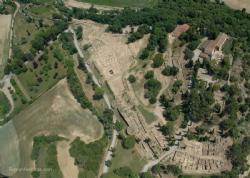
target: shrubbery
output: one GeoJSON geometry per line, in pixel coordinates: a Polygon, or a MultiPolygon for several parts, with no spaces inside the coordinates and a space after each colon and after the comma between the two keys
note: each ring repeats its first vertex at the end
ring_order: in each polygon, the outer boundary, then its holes
{"type": "Polygon", "coordinates": [[[144,87],[146,90],[145,94],[145,98],[148,98],[150,103],[153,104],[157,101],[156,100],[157,96],[160,91],[162,86],[160,82],[158,80],[154,79],[150,79],[146,81],[144,85],[144,87]]]}

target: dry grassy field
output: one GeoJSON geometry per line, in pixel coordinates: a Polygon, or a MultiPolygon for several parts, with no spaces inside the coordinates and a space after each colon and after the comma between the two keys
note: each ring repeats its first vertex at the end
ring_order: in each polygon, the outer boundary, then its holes
{"type": "MultiPolygon", "coordinates": [[[[8,137],[14,137],[9,139],[1,139],[1,142],[5,142],[2,147],[0,153],[0,158],[7,155],[12,155],[16,160],[20,160],[21,167],[32,167],[34,165],[30,158],[32,147],[32,141],[34,136],[42,134],[54,134],[62,136],[72,141],[75,137],[80,137],[82,141],[88,143],[99,139],[103,134],[103,128],[100,122],[87,110],[83,110],[80,105],[76,101],[68,88],[66,80],[62,80],[53,88],[43,95],[31,105],[15,117],[13,118],[12,122],[7,125],[13,125],[13,127],[9,127],[5,129],[0,129],[0,134],[2,131],[4,136],[8,133],[16,133],[18,134],[8,137]],[[13,145],[12,149],[8,149],[9,145],[13,145]]],[[[2,164],[0,168],[17,167],[18,162],[13,162],[12,156],[5,159],[6,163],[2,164]]],[[[19,171],[13,176],[17,178],[24,177],[29,177],[31,172],[23,172],[19,171]]],[[[14,171],[7,173],[10,175],[16,173],[14,171]]],[[[59,163],[60,164],[60,158],[59,163]]]]}
{"type": "Polygon", "coordinates": [[[8,56],[8,52],[9,44],[8,46],[9,40],[9,34],[11,22],[11,15],[0,15],[0,77],[1,77],[3,73],[4,65],[6,63],[8,56]]]}
{"type": "Polygon", "coordinates": [[[250,12],[250,0],[224,0],[225,4],[234,9],[240,9],[240,10],[244,8],[248,11],[246,12],[250,12]]]}

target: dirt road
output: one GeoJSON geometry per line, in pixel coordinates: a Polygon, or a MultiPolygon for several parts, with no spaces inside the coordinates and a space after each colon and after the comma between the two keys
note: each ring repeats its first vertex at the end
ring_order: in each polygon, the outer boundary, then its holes
{"type": "Polygon", "coordinates": [[[14,110],[14,101],[11,94],[9,90],[9,88],[14,91],[15,91],[14,88],[11,83],[10,80],[12,76],[11,74],[9,75],[5,75],[3,79],[1,80],[0,81],[0,85],[4,85],[2,86],[4,87],[0,88],[0,92],[1,90],[6,96],[9,101],[11,107],[9,112],[6,115],[7,118],[14,110]]]}
{"type": "Polygon", "coordinates": [[[11,59],[12,53],[12,43],[14,35],[14,24],[16,15],[18,12],[20,8],[20,4],[18,2],[14,1],[14,2],[16,5],[16,9],[13,15],[13,17],[11,23],[10,39],[9,41],[10,45],[8,46],[10,46],[9,51],[9,56],[8,54],[9,59],[11,59]]]}
{"type": "Polygon", "coordinates": [[[159,156],[161,157],[155,160],[153,160],[149,162],[145,165],[144,166],[142,170],[140,171],[142,172],[146,172],[151,168],[159,163],[160,163],[161,159],[162,160],[167,156],[174,152],[177,147],[176,146],[172,146],[174,147],[171,147],[169,151],[165,152],[162,156],[159,156]]]}
{"type": "MultiPolygon", "coordinates": [[[[112,140],[108,150],[104,157],[102,165],[103,165],[102,170],[100,174],[100,177],[103,174],[108,173],[109,167],[107,167],[105,163],[106,161],[110,161],[112,158],[112,149],[115,148],[116,144],[117,144],[118,132],[114,129],[113,131],[112,140]]],[[[73,33],[74,40],[74,44],[77,50],[80,57],[83,58],[84,58],[84,56],[77,40],[76,34],[74,30],[70,27],[69,26],[69,30],[72,34],[73,33]]],[[[94,73],[88,64],[85,63],[85,65],[88,71],[92,76],[92,78],[94,82],[97,86],[101,87],[101,86],[94,73]]],[[[106,93],[104,93],[103,97],[109,109],[112,109],[110,101],[106,93]]],[[[117,122],[116,121],[116,117],[114,115],[113,119],[113,123],[117,122]]]]}
{"type": "Polygon", "coordinates": [[[57,153],[58,151],[57,157],[60,169],[61,169],[62,173],[64,178],[77,178],[79,173],[79,171],[77,165],[74,164],[74,158],[72,157],[71,156],[69,152],[70,147],[70,143],[65,141],[63,141],[57,144],[57,153]]]}

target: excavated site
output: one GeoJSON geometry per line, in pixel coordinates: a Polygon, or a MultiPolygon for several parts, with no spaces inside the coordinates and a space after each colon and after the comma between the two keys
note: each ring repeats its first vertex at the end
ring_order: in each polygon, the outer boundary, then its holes
{"type": "Polygon", "coordinates": [[[150,159],[161,154],[167,145],[165,138],[155,125],[157,125],[157,123],[150,125],[146,122],[140,111],[137,110],[135,106],[139,103],[127,83],[126,75],[129,69],[137,63],[135,59],[140,51],[142,49],[146,46],[148,37],[146,37],[134,43],[128,44],[126,43],[127,39],[127,34],[114,34],[105,32],[107,26],[90,21],[83,20],[81,21],[75,21],[75,23],[83,25],[83,35],[82,46],[87,44],[91,45],[89,51],[90,55],[87,62],[93,67],[97,69],[101,75],[101,76],[109,85],[114,95],[116,100],[113,104],[121,115],[128,126],[127,130],[128,134],[134,135],[141,141],[137,146],[139,152],[145,157],[150,159]],[[150,140],[150,142],[145,142],[145,140],[150,140]]]}
{"type": "MultiPolygon", "coordinates": [[[[116,109],[127,124],[127,133],[131,135],[135,135],[139,142],[136,146],[137,150],[144,158],[149,159],[159,158],[165,155],[165,157],[161,162],[165,164],[176,164],[180,166],[186,174],[212,174],[231,169],[231,164],[225,156],[227,147],[231,145],[231,141],[218,137],[214,143],[208,142],[204,142],[190,141],[183,138],[184,133],[187,133],[188,129],[178,131],[182,132],[181,139],[177,140],[178,143],[171,147],[169,151],[165,151],[169,147],[167,139],[159,130],[159,125],[163,124],[163,119],[158,116],[162,114],[161,106],[155,106],[156,110],[158,107],[157,119],[154,123],[148,124],[142,114],[137,108],[141,99],[134,90],[128,83],[127,78],[132,68],[137,65],[138,52],[146,46],[148,38],[147,36],[131,44],[127,44],[127,34],[113,34],[105,31],[107,26],[87,20],[74,20],[75,25],[82,25],[83,29],[83,40],[80,42],[82,47],[87,45],[91,47],[87,51],[88,56],[86,60],[90,66],[98,71],[102,79],[107,82],[115,98],[115,102],[111,104],[116,109]]],[[[172,54],[171,48],[166,54],[164,58],[169,59],[168,62],[175,62],[177,66],[181,68],[177,78],[184,81],[184,84],[187,90],[188,81],[185,77],[187,71],[182,70],[184,65],[183,52],[184,48],[180,48],[176,54],[172,54]]],[[[173,82],[174,78],[165,78],[160,81],[164,83],[162,91],[160,93],[167,89],[169,82],[173,82]]],[[[135,75],[141,72],[136,71],[135,75]]]]}
{"type": "Polygon", "coordinates": [[[184,139],[184,140],[180,142],[180,144],[179,148],[175,150],[172,154],[168,155],[162,162],[167,164],[171,163],[178,164],[182,169],[184,173],[189,174],[214,174],[219,173],[223,171],[231,170],[232,166],[230,161],[226,158],[226,154],[225,154],[227,149],[232,143],[231,139],[227,139],[217,138],[214,143],[208,142],[210,143],[206,142],[201,143],[196,141],[191,141],[184,139]]]}

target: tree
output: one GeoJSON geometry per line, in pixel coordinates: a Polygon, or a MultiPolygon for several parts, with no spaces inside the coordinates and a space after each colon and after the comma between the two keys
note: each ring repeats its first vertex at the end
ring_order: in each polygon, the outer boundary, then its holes
{"type": "Polygon", "coordinates": [[[166,124],[160,128],[160,129],[163,134],[163,135],[168,136],[169,136],[173,135],[174,131],[174,122],[169,122],[171,121],[167,122],[167,124],[166,124]]]}
{"type": "Polygon", "coordinates": [[[163,113],[163,115],[167,120],[172,121],[173,121],[177,120],[180,114],[180,106],[173,106],[175,107],[170,107],[166,109],[163,113]]]}
{"type": "Polygon", "coordinates": [[[164,168],[164,165],[160,164],[158,164],[154,166],[153,165],[152,169],[151,169],[154,174],[157,174],[161,173],[164,168]]]}
{"type": "Polygon", "coordinates": [[[82,38],[82,33],[83,29],[82,26],[78,26],[76,30],[76,35],[78,40],[82,38]]]}
{"type": "Polygon", "coordinates": [[[136,77],[135,76],[131,74],[130,76],[129,74],[128,81],[131,83],[135,83],[136,81],[136,77]]]}
{"type": "Polygon", "coordinates": [[[139,58],[143,60],[149,57],[149,53],[150,53],[148,49],[146,47],[142,52],[139,58]]]}
{"type": "Polygon", "coordinates": [[[172,66],[168,66],[164,68],[162,72],[163,75],[168,76],[176,76],[179,71],[180,70],[176,67],[174,66],[170,67],[172,66]]]}
{"type": "Polygon", "coordinates": [[[124,128],[124,124],[122,122],[118,121],[116,121],[115,125],[115,129],[119,132],[120,131],[124,128]]]}
{"type": "Polygon", "coordinates": [[[182,81],[180,80],[176,80],[173,85],[171,90],[175,95],[177,93],[182,85],[182,81]]]}
{"type": "Polygon", "coordinates": [[[138,178],[138,175],[129,168],[130,167],[124,166],[126,167],[121,167],[117,169],[114,170],[114,173],[119,176],[121,177],[128,178],[138,178]]]}
{"type": "Polygon", "coordinates": [[[162,65],[164,62],[163,55],[162,54],[158,54],[153,58],[153,62],[152,67],[155,68],[159,68],[161,65],[162,67],[162,65]]]}
{"type": "Polygon", "coordinates": [[[38,171],[32,171],[31,175],[32,175],[33,178],[39,178],[40,176],[40,172],[38,171]]]}
{"type": "Polygon", "coordinates": [[[176,165],[167,165],[165,169],[166,169],[167,172],[171,173],[176,176],[178,176],[182,174],[182,170],[176,165]]]}
{"type": "Polygon", "coordinates": [[[186,48],[186,50],[184,52],[185,56],[184,57],[187,61],[188,59],[191,60],[192,59],[194,55],[193,51],[188,48],[186,48]]]}
{"type": "Polygon", "coordinates": [[[145,79],[150,79],[154,78],[154,71],[152,70],[149,71],[148,70],[144,76],[145,79]]]}
{"type": "Polygon", "coordinates": [[[144,97],[147,98],[149,98],[150,103],[152,104],[156,102],[156,98],[158,94],[161,89],[161,87],[162,87],[160,82],[158,80],[154,79],[150,79],[146,81],[144,85],[144,87],[146,90],[145,89],[145,93],[144,97]]]}
{"type": "Polygon", "coordinates": [[[149,172],[144,172],[146,173],[141,173],[140,176],[140,178],[154,178],[152,174],[149,172]]]}
{"type": "Polygon", "coordinates": [[[107,167],[111,167],[112,163],[109,159],[108,161],[105,162],[105,164],[107,167]]]}
{"type": "Polygon", "coordinates": [[[122,144],[124,148],[129,149],[133,148],[136,142],[136,140],[134,136],[128,136],[123,140],[122,144]]]}
{"type": "Polygon", "coordinates": [[[99,100],[102,99],[104,94],[104,90],[100,87],[95,87],[95,92],[93,96],[94,101],[95,100],[99,100]]]}

